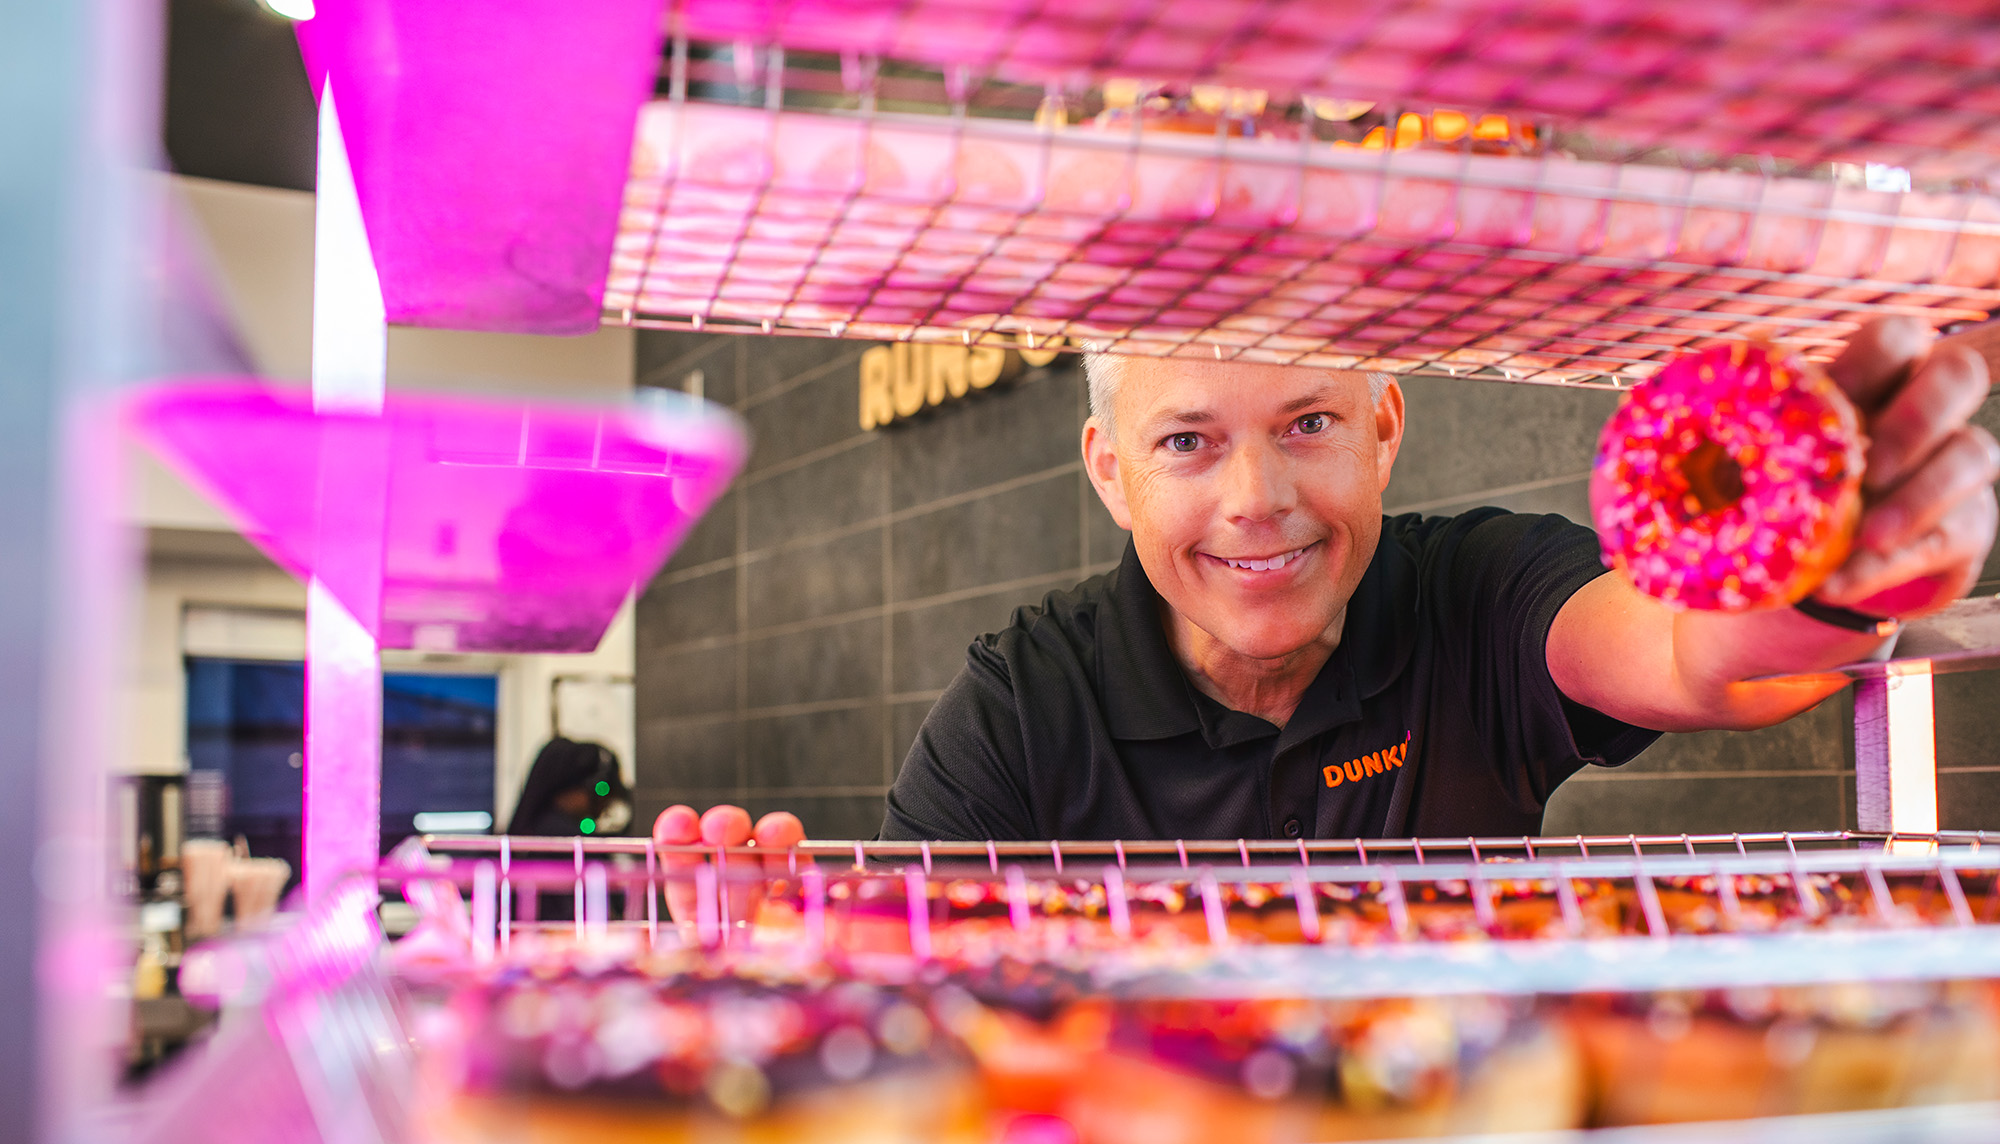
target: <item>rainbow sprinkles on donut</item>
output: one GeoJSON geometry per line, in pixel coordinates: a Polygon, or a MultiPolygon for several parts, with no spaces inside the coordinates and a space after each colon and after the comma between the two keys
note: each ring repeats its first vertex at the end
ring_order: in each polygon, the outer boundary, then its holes
{"type": "Polygon", "coordinates": [[[1809,595],[1846,558],[1861,512],[1860,484],[1866,443],[1853,405],[1823,369],[1767,342],[1736,342],[1681,356],[1630,391],[1604,428],[1591,479],[1593,517],[1607,565],[1624,571],[1638,589],[1680,608],[1731,611],[1787,606],[1809,595]]]}

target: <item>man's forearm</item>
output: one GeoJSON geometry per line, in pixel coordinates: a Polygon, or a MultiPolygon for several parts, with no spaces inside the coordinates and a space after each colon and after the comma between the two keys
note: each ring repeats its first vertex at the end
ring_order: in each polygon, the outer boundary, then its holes
{"type": "Polygon", "coordinates": [[[1656,730],[1749,729],[1771,725],[1804,711],[1840,689],[1846,679],[1817,673],[1875,654],[1884,641],[1815,620],[1792,609],[1736,613],[1678,611],[1637,591],[1624,576],[1608,573],[1577,591],[1559,613],[1549,637],[1548,662],[1554,681],[1568,698],[1630,724],[1656,730]],[[1766,682],[1749,682],[1773,674],[1808,678],[1766,682]]]}
{"type": "Polygon", "coordinates": [[[1845,677],[1817,674],[1877,654],[1885,642],[1884,637],[1849,631],[1788,608],[1744,613],[1680,612],[1673,615],[1674,673],[1681,693],[1676,704],[1684,720],[1680,726],[1660,728],[1666,730],[1709,728],[1741,730],[1769,726],[1808,709],[1845,686],[1845,677]],[[1772,675],[1817,677],[1800,680],[1750,682],[1772,675]]]}

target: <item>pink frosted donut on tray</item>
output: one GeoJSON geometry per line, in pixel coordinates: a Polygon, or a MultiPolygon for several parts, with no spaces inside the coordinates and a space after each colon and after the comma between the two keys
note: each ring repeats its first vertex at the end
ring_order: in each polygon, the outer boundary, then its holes
{"type": "Polygon", "coordinates": [[[1607,565],[1624,570],[1638,589],[1680,608],[1732,611],[1786,606],[1808,595],[1845,560],[1860,514],[1864,439],[1852,404],[1820,367],[1766,344],[1738,342],[1679,356],[1657,374],[1631,389],[1602,431],[1591,483],[1592,513],[1607,565]]]}

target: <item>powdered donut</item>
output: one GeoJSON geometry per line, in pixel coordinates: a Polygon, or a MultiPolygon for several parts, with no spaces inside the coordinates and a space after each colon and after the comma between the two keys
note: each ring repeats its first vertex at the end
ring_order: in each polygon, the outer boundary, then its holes
{"type": "Polygon", "coordinates": [[[1820,368],[1767,344],[1737,342],[1677,358],[1654,377],[1631,389],[1602,432],[1591,488],[1593,515],[1607,565],[1623,569],[1640,590],[1681,608],[1734,611],[1784,606],[1805,597],[1846,558],[1860,513],[1864,441],[1853,406],[1820,368]]]}

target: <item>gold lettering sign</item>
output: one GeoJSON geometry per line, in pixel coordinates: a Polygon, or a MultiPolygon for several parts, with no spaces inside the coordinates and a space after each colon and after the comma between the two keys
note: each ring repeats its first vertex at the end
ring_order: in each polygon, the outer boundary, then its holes
{"type": "Polygon", "coordinates": [[[868,349],[860,361],[859,424],[864,431],[917,415],[925,409],[988,388],[1023,371],[1023,354],[997,347],[897,343],[868,349]]]}

